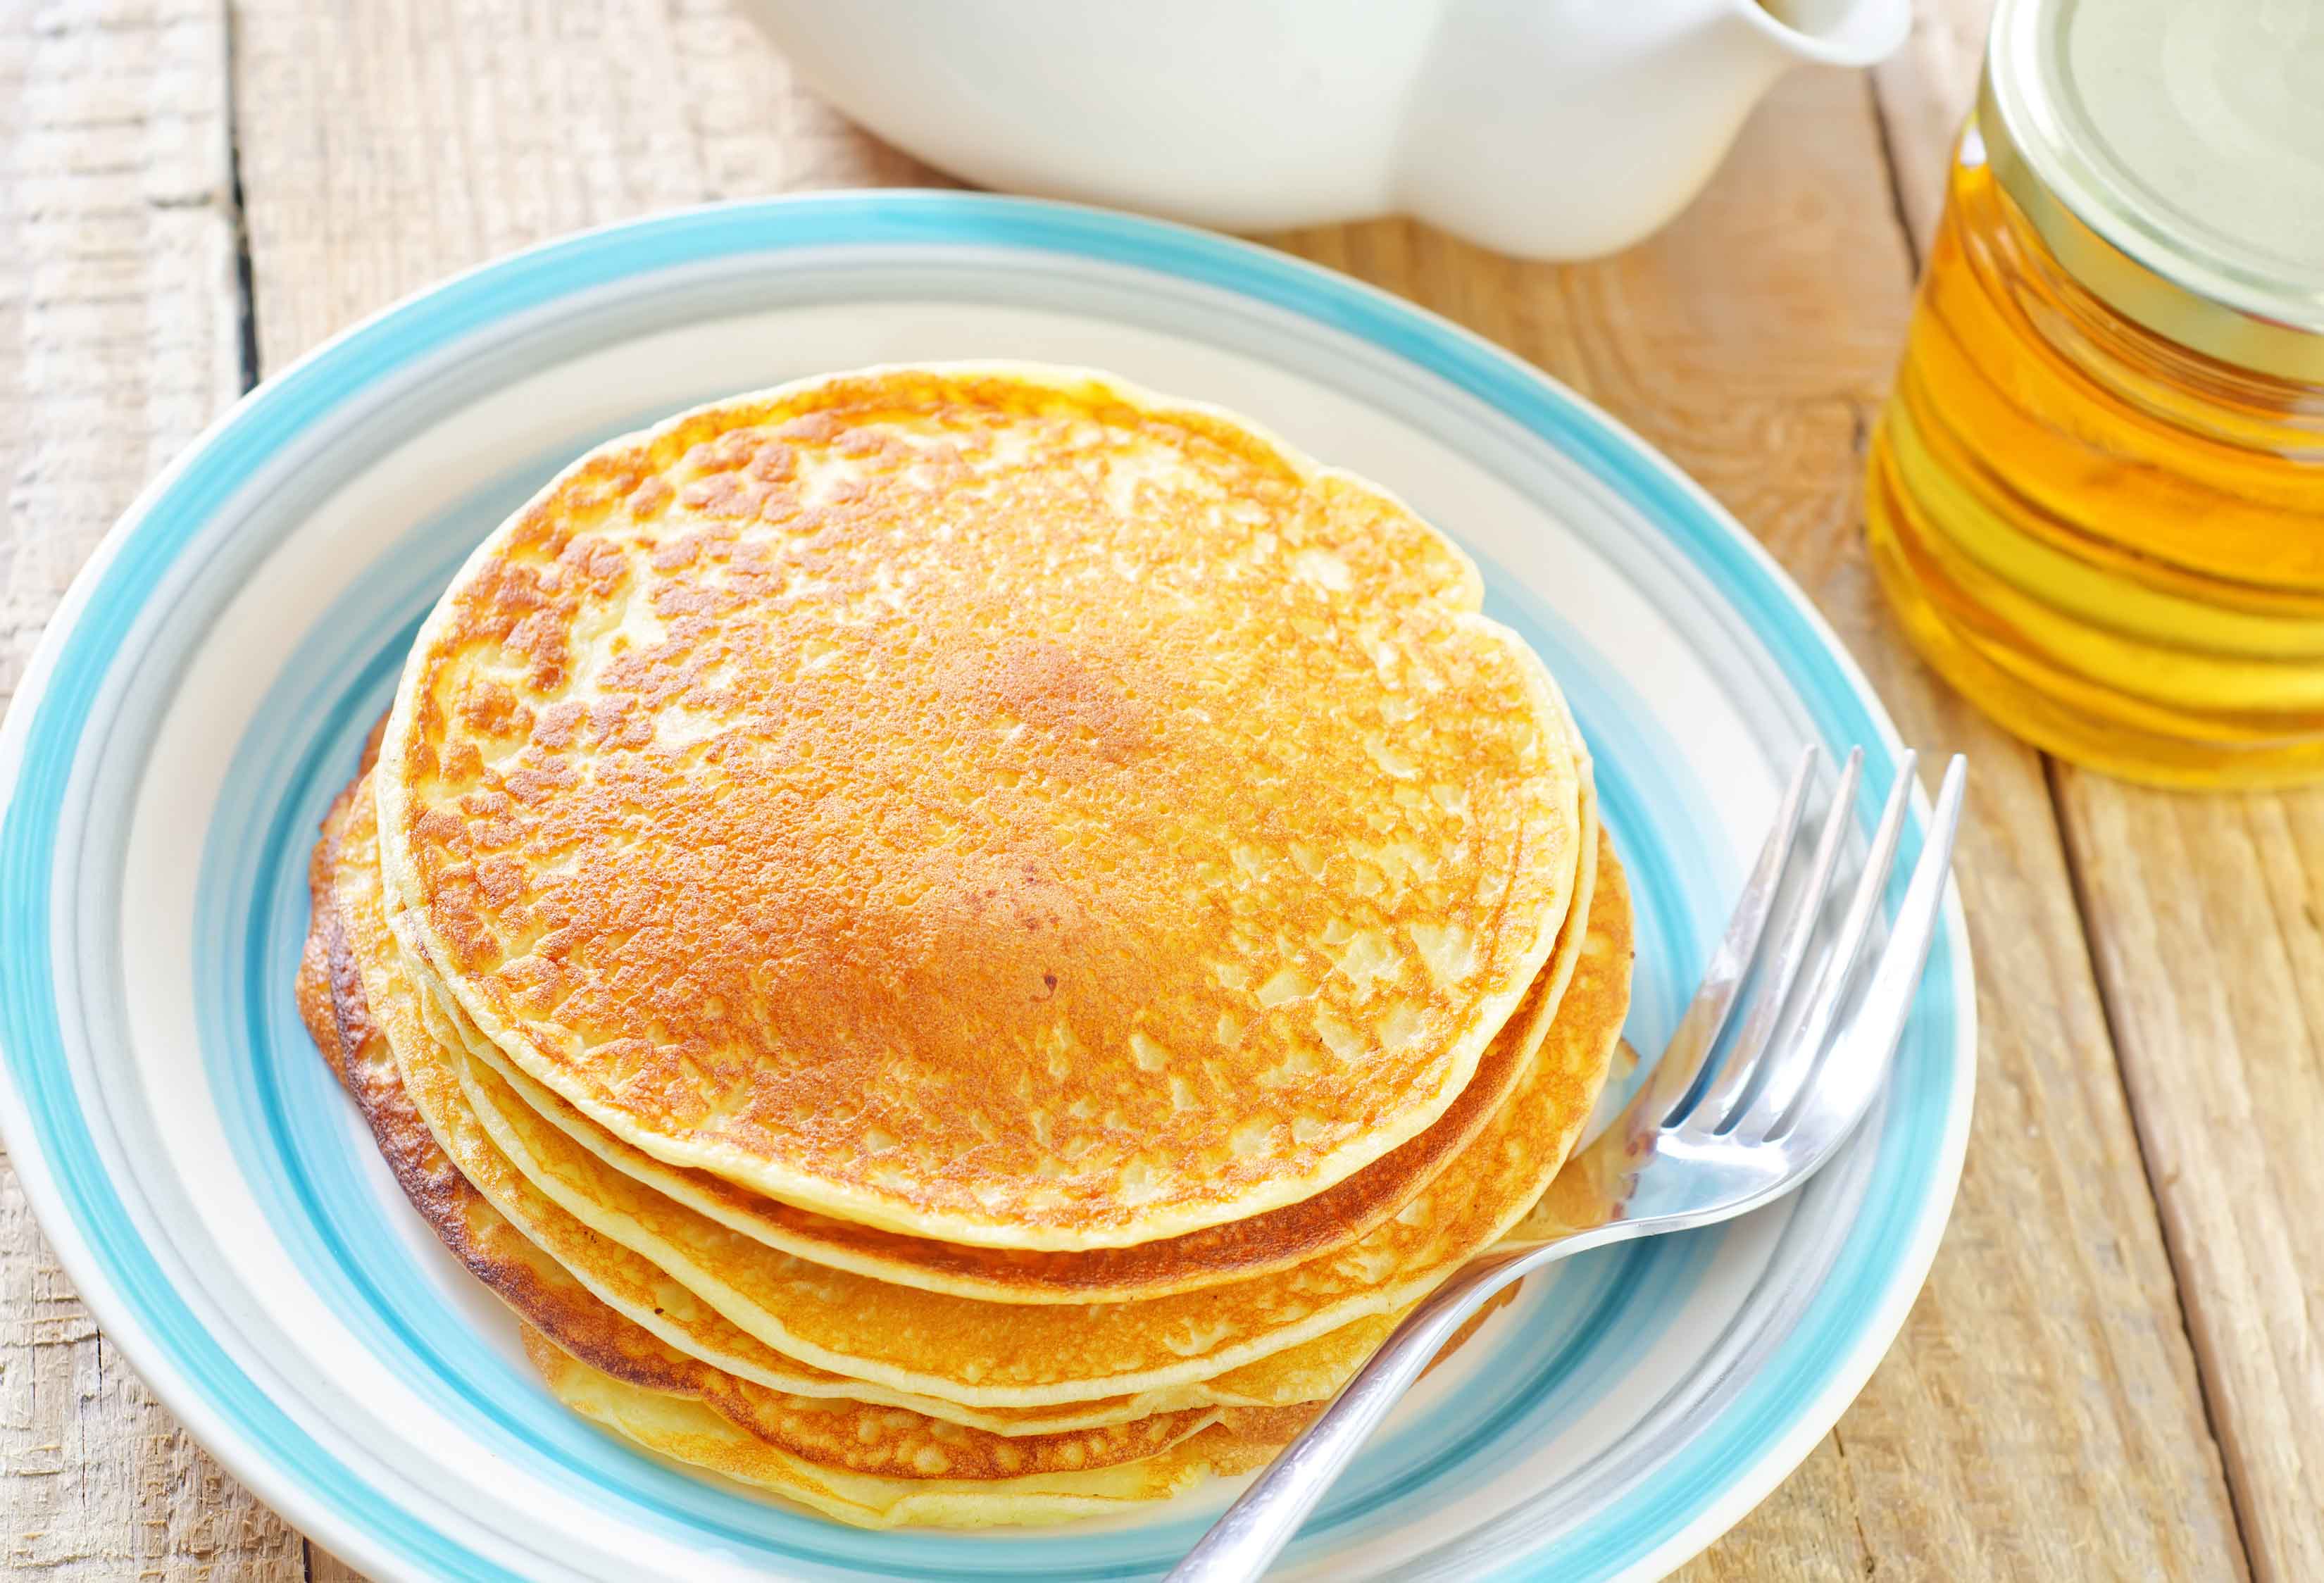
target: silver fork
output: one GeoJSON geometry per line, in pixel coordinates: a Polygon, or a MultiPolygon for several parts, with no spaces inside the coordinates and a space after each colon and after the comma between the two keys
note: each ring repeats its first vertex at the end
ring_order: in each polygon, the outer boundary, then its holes
{"type": "Polygon", "coordinates": [[[1513,1237],[1474,1259],[1414,1309],[1322,1415],[1260,1475],[1169,1575],[1171,1583],[1239,1583],[1259,1577],[1406,1390],[1467,1318],[1512,1282],[1573,1253],[1633,1238],[1723,1222],[1796,1189],[1840,1149],[1877,1096],[1911,1007],[1939,921],[1965,787],[1965,759],[1950,762],[1903,903],[1859,993],[1852,993],[1899,844],[1916,758],[1906,752],[1840,923],[1816,949],[1856,799],[1863,751],[1850,752],[1801,882],[1793,887],[1773,929],[1817,760],[1807,749],[1704,979],[1650,1078],[1604,1135],[1569,1164],[1513,1237]],[[1712,1060],[1748,984],[1748,1004],[1722,1059],[1712,1060]]]}

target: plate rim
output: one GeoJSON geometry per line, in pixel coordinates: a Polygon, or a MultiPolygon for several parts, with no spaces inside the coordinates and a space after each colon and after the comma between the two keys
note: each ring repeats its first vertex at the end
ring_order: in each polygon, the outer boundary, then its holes
{"type": "MultiPolygon", "coordinates": [[[[1368,309],[1471,366],[1545,395],[1604,448],[1665,487],[1732,551],[1829,662],[1892,750],[1902,743],[1877,693],[1831,626],[1766,548],[1703,488],[1626,425],[1530,363],[1428,308],[1340,272],[1239,238],[1091,206],[980,193],[903,188],[841,189],[683,207],[559,235],[428,283],[348,326],[244,393],[171,459],[97,543],[45,626],[0,729],[0,880],[10,873],[29,737],[45,712],[55,666],[122,554],[195,466],[269,408],[400,319],[525,277],[568,253],[702,225],[766,225],[757,249],[771,257],[814,242],[784,242],[786,216],[855,209],[865,223],[857,242],[894,245],[995,244],[1035,253],[1110,259],[1185,278],[1179,257],[1190,249],[1208,258],[1205,283],[1272,301],[1253,284],[1268,277],[1295,282],[1334,307],[1368,309]],[[1111,245],[1074,247],[1050,234],[1062,222],[1111,245]]],[[[225,1405],[149,1324],[110,1258],[90,1241],[21,1086],[14,1029],[26,1007],[14,951],[0,967],[0,1128],[37,1221],[97,1323],[165,1406],[212,1455],[302,1533],[377,1577],[411,1576],[420,1559],[346,1512],[225,1405]]],[[[1827,1367],[1821,1386],[1790,1406],[1785,1424],[1689,1519],[1618,1568],[1621,1578],[1660,1577],[1737,1523],[1788,1476],[1852,1402],[1892,1345],[1932,1266],[1958,1190],[1973,1109],[1978,1035],[1973,961],[1957,881],[1949,881],[1942,922],[1954,968],[1949,1111],[1925,1197],[1875,1300],[1857,1315],[1848,1350],[1827,1367]]],[[[1323,321],[1405,362],[1411,354],[1339,317],[1323,321]]],[[[1732,577],[1707,565],[1701,570],[1724,603],[1738,595],[1732,577]]],[[[1492,394],[1452,379],[1486,406],[1525,424],[1492,394]]],[[[355,383],[357,390],[427,349],[425,343],[355,383]]],[[[0,892],[0,923],[17,920],[23,902],[0,892]]],[[[656,268],[680,268],[702,253],[663,258],[656,268]]]]}

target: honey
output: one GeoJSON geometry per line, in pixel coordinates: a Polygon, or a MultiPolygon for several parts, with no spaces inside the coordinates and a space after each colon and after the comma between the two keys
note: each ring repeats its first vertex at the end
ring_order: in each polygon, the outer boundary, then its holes
{"type": "MultiPolygon", "coordinates": [[[[2164,92],[2139,99],[2134,79],[2101,106],[2074,69],[2121,70],[2128,26],[2153,10],[2136,0],[2004,0],[1978,107],[1960,139],[1896,383],[1873,438],[1868,480],[1868,528],[1876,572],[1915,645],[1949,680],[2019,736],[2068,759],[2145,781],[2195,787],[2257,787],[2324,778],[2324,253],[2299,228],[2316,223],[2298,170],[2274,173],[2280,225],[2250,198],[2251,171],[2230,170],[2208,192],[2184,170],[2190,141],[2149,135],[2164,92]],[[2153,165],[2169,150],[2174,193],[2158,197],[2103,161],[2127,147],[2153,165]]],[[[2157,74],[2184,77],[2178,60],[2156,54],[2157,74]]]]}

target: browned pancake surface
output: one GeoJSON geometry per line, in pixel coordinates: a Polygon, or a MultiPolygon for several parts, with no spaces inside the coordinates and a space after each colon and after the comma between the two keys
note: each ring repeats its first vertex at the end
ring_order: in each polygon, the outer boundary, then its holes
{"type": "Polygon", "coordinates": [[[949,1242],[1048,1249],[1123,1247],[1240,1219],[1317,1194],[1417,1135],[1452,1106],[1547,958],[1580,871],[1580,761],[1546,672],[1516,637],[1480,615],[1474,568],[1400,503],[1228,418],[1077,373],[994,369],[872,372],[725,402],[593,453],[487,542],[423,630],[383,748],[380,799],[389,890],[416,918],[426,967],[522,1070],[637,1149],[825,1214],[949,1242]]]}

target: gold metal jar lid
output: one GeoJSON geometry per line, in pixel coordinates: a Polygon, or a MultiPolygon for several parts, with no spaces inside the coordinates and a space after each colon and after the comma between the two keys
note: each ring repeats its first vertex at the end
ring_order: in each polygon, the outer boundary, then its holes
{"type": "Polygon", "coordinates": [[[2000,0],[1988,47],[1978,121],[1997,178],[2069,274],[2118,312],[2180,345],[2236,366],[2303,382],[2324,383],[2324,5],[2315,0],[2000,0]]]}

